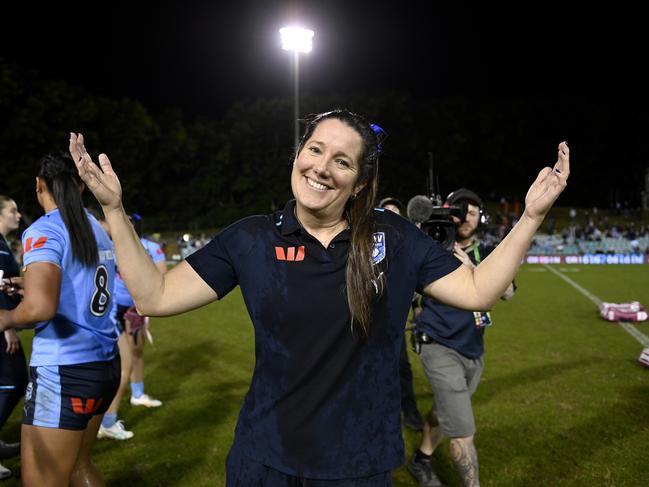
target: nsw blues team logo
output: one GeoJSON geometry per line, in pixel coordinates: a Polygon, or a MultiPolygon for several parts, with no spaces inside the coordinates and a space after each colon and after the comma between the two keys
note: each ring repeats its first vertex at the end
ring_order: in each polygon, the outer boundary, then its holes
{"type": "Polygon", "coordinates": [[[386,256],[386,251],[385,232],[378,232],[373,234],[374,245],[372,253],[372,261],[375,265],[381,262],[386,256]]]}

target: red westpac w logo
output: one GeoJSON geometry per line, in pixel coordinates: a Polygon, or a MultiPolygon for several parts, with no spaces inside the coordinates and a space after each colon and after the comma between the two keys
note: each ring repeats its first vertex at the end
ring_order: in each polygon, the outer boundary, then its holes
{"type": "Polygon", "coordinates": [[[48,238],[43,236],[43,237],[38,238],[32,245],[33,239],[32,237],[27,238],[25,242],[25,244],[23,248],[23,255],[27,253],[33,249],[37,249],[43,247],[45,244],[48,238]]]}
{"type": "Polygon", "coordinates": [[[71,400],[73,411],[77,414],[91,414],[97,411],[103,401],[103,398],[95,399],[91,398],[86,400],[85,407],[81,398],[72,397],[71,400]]]}
{"type": "Polygon", "coordinates": [[[277,260],[284,261],[303,261],[305,256],[305,246],[294,247],[290,247],[286,248],[276,246],[275,251],[277,260]]]}

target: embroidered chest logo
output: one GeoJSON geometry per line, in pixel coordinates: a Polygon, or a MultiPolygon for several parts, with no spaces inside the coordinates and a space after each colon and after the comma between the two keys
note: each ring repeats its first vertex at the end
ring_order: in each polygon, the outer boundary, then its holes
{"type": "Polygon", "coordinates": [[[386,249],[385,232],[378,232],[373,234],[374,246],[372,252],[372,261],[374,265],[380,263],[386,256],[386,249]]]}
{"type": "Polygon", "coordinates": [[[293,247],[287,247],[287,248],[276,246],[275,249],[275,253],[277,260],[284,261],[303,261],[305,256],[305,246],[293,247]]]}

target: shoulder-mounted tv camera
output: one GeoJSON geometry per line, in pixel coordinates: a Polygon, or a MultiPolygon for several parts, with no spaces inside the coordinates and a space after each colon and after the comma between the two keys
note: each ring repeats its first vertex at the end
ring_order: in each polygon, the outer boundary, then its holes
{"type": "Polygon", "coordinates": [[[487,225],[488,219],[483,210],[483,204],[481,198],[474,192],[465,188],[461,188],[449,194],[443,203],[439,191],[435,192],[433,186],[433,162],[432,153],[429,153],[428,195],[417,195],[408,202],[407,209],[408,218],[432,238],[437,241],[448,250],[452,250],[455,241],[456,227],[462,224],[466,219],[470,203],[478,206],[480,214],[479,225],[487,225]]]}
{"type": "Polygon", "coordinates": [[[451,217],[457,217],[461,222],[466,213],[463,216],[461,207],[452,205],[443,205],[438,203],[434,196],[416,195],[408,202],[407,209],[408,218],[432,238],[440,243],[445,249],[452,250],[455,241],[456,225],[451,217]]]}

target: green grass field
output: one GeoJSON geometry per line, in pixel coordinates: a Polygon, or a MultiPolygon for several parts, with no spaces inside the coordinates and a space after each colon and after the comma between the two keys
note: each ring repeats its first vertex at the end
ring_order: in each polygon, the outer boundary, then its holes
{"type": "MultiPolygon", "coordinates": [[[[523,266],[516,280],[520,287],[513,301],[498,304],[493,314],[495,325],[487,331],[485,375],[473,401],[478,431],[476,437],[483,486],[648,486],[649,446],[649,372],[636,362],[642,346],[620,326],[601,320],[593,303],[543,266],[523,266]]],[[[254,358],[251,326],[238,290],[220,302],[183,316],[152,320],[156,346],[147,348],[146,390],[166,403],[157,411],[131,407],[125,400],[120,416],[136,436],[127,442],[97,441],[93,454],[109,486],[224,486],[224,465],[240,405],[248,387],[254,358]]],[[[638,300],[649,306],[649,266],[557,266],[553,267],[604,301],[616,302],[638,300]]],[[[460,486],[450,462],[447,441],[435,453],[434,465],[445,485],[460,486]]],[[[431,393],[416,355],[411,356],[420,411],[430,409],[431,393]]],[[[19,438],[19,411],[15,412],[2,433],[5,441],[19,438]]],[[[394,486],[417,486],[404,467],[393,474],[394,486]]],[[[407,429],[404,434],[408,455],[418,444],[418,435],[407,429]]],[[[13,470],[19,470],[18,458],[2,462],[13,470]]],[[[649,337],[649,321],[636,327],[649,337]]],[[[3,482],[7,486],[20,484],[16,478],[3,482]]],[[[23,333],[23,340],[29,342],[29,333],[23,333]]]]}

